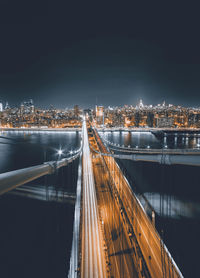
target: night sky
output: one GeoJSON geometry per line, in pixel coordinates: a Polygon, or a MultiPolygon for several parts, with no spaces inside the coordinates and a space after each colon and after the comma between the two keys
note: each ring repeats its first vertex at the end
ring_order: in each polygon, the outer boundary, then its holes
{"type": "Polygon", "coordinates": [[[154,104],[162,102],[178,104],[188,106],[200,106],[200,24],[199,9],[188,0],[186,5],[183,1],[120,1],[121,3],[114,1],[35,1],[20,1],[0,0],[0,101],[7,101],[12,105],[19,104],[24,100],[32,98],[37,106],[47,107],[51,104],[59,108],[72,107],[77,104],[85,108],[92,107],[96,104],[113,105],[136,104],[141,97],[145,104],[154,104]]]}

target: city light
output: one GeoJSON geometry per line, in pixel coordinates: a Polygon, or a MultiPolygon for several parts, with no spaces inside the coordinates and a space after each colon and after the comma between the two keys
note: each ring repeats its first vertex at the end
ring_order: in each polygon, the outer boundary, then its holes
{"type": "Polygon", "coordinates": [[[61,149],[60,148],[57,152],[57,153],[60,157],[63,153],[63,150],[61,149]]]}

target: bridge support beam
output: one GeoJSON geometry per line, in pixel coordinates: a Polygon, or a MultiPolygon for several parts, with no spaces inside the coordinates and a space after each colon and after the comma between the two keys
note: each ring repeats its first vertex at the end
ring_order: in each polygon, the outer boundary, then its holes
{"type": "Polygon", "coordinates": [[[47,174],[52,174],[58,169],[64,166],[65,166],[77,158],[80,154],[80,152],[69,158],[64,159],[57,161],[46,162],[43,164],[35,166],[17,170],[4,173],[0,174],[0,195],[1,195],[19,186],[29,182],[47,174]]]}
{"type": "Polygon", "coordinates": [[[157,163],[169,165],[176,164],[186,165],[195,166],[200,166],[200,156],[198,155],[183,155],[163,154],[157,154],[153,155],[143,154],[130,154],[132,155],[124,154],[113,154],[112,156],[116,158],[123,159],[127,159],[135,161],[158,162],[157,163]]]}

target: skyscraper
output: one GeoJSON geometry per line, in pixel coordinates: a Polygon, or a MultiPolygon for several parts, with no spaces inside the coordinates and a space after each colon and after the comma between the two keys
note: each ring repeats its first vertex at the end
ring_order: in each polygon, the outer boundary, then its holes
{"type": "Polygon", "coordinates": [[[75,117],[79,117],[80,113],[78,104],[77,106],[76,104],[74,107],[74,115],[75,117]]]}
{"type": "Polygon", "coordinates": [[[8,103],[9,102],[6,102],[5,109],[6,111],[6,109],[10,109],[10,107],[8,103]]]}
{"type": "Polygon", "coordinates": [[[102,106],[96,106],[96,119],[98,124],[104,125],[104,107],[102,106]]]}
{"type": "Polygon", "coordinates": [[[143,108],[144,106],[142,100],[143,99],[140,99],[139,106],[139,108],[143,108]]]}

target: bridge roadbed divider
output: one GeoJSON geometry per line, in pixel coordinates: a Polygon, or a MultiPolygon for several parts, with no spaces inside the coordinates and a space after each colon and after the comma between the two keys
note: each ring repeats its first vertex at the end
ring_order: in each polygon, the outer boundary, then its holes
{"type": "MultiPolygon", "coordinates": [[[[132,229],[134,234],[135,235],[144,259],[151,277],[159,278],[163,277],[168,278],[178,278],[183,277],[180,271],[160,236],[156,230],[154,226],[149,219],[145,211],[137,197],[136,197],[129,184],[119,167],[114,158],[110,156],[104,156],[104,160],[108,168],[111,169],[111,163],[114,167],[115,177],[113,177],[113,181],[119,202],[122,207],[123,218],[130,230],[132,229]]],[[[102,153],[109,153],[109,152],[102,142],[99,135],[95,129],[93,129],[96,140],[98,142],[99,148],[102,153]]]]}

